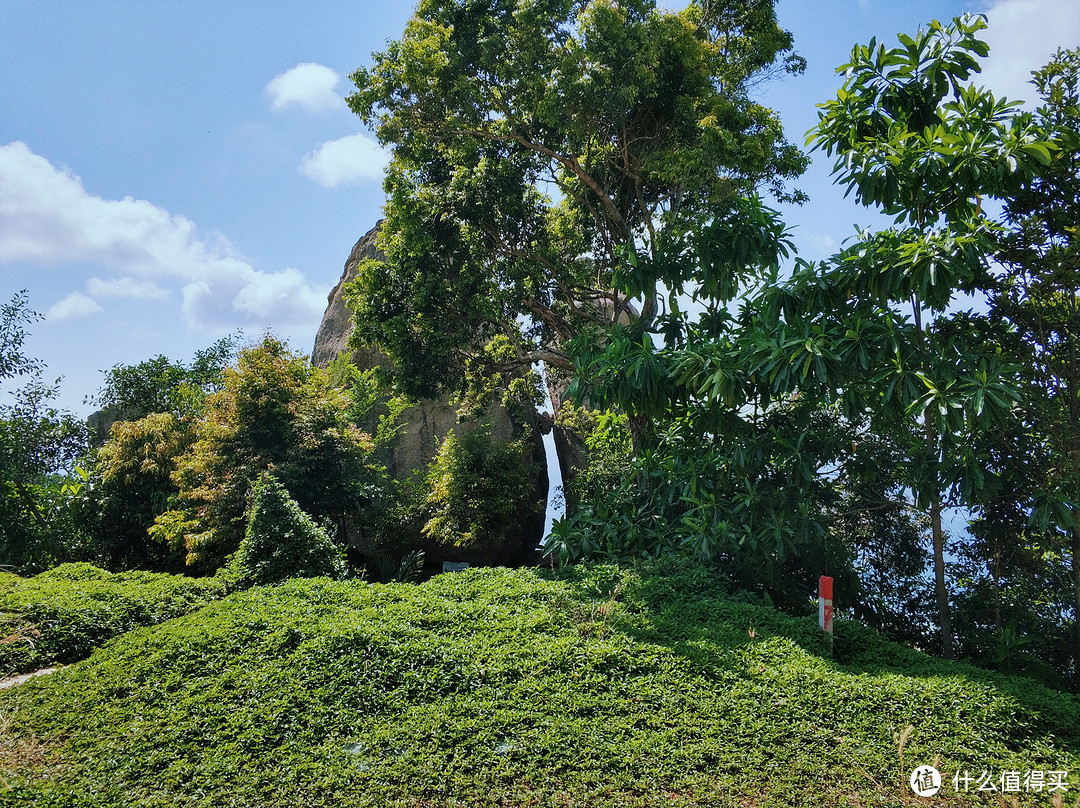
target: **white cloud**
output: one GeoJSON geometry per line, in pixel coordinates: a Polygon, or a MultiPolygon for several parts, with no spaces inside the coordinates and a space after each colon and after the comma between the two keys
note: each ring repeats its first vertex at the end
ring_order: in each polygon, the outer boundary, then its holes
{"type": "Polygon", "coordinates": [[[242,262],[221,265],[219,274],[211,278],[202,278],[184,285],[182,310],[187,320],[211,328],[231,327],[240,322],[264,325],[282,325],[318,321],[326,305],[326,295],[311,288],[298,270],[290,268],[272,273],[258,272],[242,262]]]}
{"type": "Polygon", "coordinates": [[[51,306],[47,311],[45,315],[46,320],[57,321],[61,320],[83,318],[102,311],[102,307],[93,299],[80,292],[75,291],[51,306]]]}
{"type": "Polygon", "coordinates": [[[376,181],[382,178],[389,159],[388,155],[375,140],[359,133],[324,143],[315,151],[306,155],[300,163],[300,172],[325,187],[331,188],[344,184],[358,184],[368,181],[376,181]]]}
{"type": "Polygon", "coordinates": [[[995,95],[1038,103],[1037,93],[1030,83],[1031,73],[1046,64],[1059,47],[1067,49],[1080,46],[1080,5],[1073,0],[997,0],[988,5],[987,12],[989,27],[981,33],[992,49],[976,82],[993,91],[995,95]]]}
{"type": "Polygon", "coordinates": [[[829,233],[818,233],[816,234],[809,234],[805,237],[807,242],[815,254],[823,258],[833,255],[840,251],[841,246],[837,240],[829,233]]]}
{"type": "Polygon", "coordinates": [[[148,280],[140,280],[128,277],[104,280],[96,277],[88,279],[87,290],[90,295],[96,298],[119,298],[143,300],[165,299],[170,295],[169,291],[148,280]]]}
{"type": "Polygon", "coordinates": [[[334,89],[340,80],[340,76],[331,68],[315,63],[300,63],[289,70],[277,76],[266,85],[265,92],[270,97],[272,109],[277,110],[283,109],[291,105],[299,106],[310,112],[314,112],[345,107],[344,99],[334,89]]]}
{"type": "MultiPolygon", "coordinates": [[[[271,272],[254,270],[224,238],[201,238],[192,222],[141,199],[108,200],[88,194],[77,175],[56,168],[21,142],[0,146],[0,265],[22,263],[52,266],[78,262],[93,262],[137,278],[128,277],[110,281],[93,278],[88,283],[87,291],[99,297],[149,297],[161,295],[155,280],[178,279],[183,287],[182,311],[189,327],[218,329],[242,325],[280,325],[316,322],[324,309],[326,295],[312,288],[295,268],[271,272]]],[[[53,307],[63,316],[87,315],[97,303],[83,293],[75,293],[53,307]]]]}

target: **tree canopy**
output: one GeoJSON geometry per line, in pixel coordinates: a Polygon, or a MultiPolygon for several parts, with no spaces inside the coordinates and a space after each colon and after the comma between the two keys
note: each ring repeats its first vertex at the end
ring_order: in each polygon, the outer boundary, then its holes
{"type": "MultiPolygon", "coordinates": [[[[1074,681],[1080,682],[1080,534],[1080,242],[1077,237],[1080,220],[1080,50],[1060,51],[1033,78],[1042,103],[1030,115],[1030,120],[1050,147],[1050,158],[1005,200],[1005,230],[1000,236],[997,257],[1003,270],[993,291],[991,316],[1010,325],[1005,341],[1023,368],[1017,377],[1020,399],[1010,431],[996,437],[996,452],[987,454],[989,472],[1002,481],[1002,492],[979,513],[985,544],[983,555],[992,559],[987,576],[999,591],[996,602],[1020,600],[1038,614],[1021,616],[1025,625],[1038,624],[1040,638],[1062,634],[1056,618],[1061,606],[1061,578],[1071,577],[1070,607],[1074,618],[1068,645],[1074,681]],[[1031,596],[1008,597],[1008,589],[1026,590],[1031,596]],[[1061,575],[1066,564],[1072,576],[1061,575]]],[[[1000,632],[1018,611],[1007,607],[995,609],[994,630],[1000,632]]]]}
{"type": "Polygon", "coordinates": [[[162,354],[132,365],[117,364],[105,372],[105,382],[95,395],[88,397],[88,401],[128,420],[134,420],[153,413],[171,413],[179,417],[194,416],[210,393],[220,389],[222,373],[236,353],[239,333],[219,339],[208,348],[197,351],[192,361],[188,363],[173,361],[162,354]]]}
{"type": "Polygon", "coordinates": [[[750,99],[751,86],[778,71],[800,72],[804,63],[792,50],[792,36],[777,25],[772,2],[693,2],[680,13],[657,9],[652,2],[545,0],[421,0],[402,37],[351,76],[358,89],[348,102],[394,154],[388,170],[386,216],[379,239],[387,260],[365,262],[350,293],[356,313],[355,340],[382,346],[397,364],[405,392],[425,395],[460,378],[464,362],[500,333],[511,338],[517,355],[494,370],[545,360],[550,366],[573,372],[567,344],[576,335],[605,332],[618,322],[631,323],[636,337],[653,330],[664,311],[664,284],[678,284],[661,255],[684,250],[686,238],[704,224],[731,214],[732,202],[764,184],[781,198],[802,198],[784,185],[806,167],[804,155],[786,141],[775,113],[750,99]],[[618,282],[636,264],[633,283],[618,282]]]}

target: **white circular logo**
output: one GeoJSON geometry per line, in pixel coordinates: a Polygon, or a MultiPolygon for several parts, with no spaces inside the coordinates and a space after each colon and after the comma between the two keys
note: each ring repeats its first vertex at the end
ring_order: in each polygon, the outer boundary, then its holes
{"type": "Polygon", "coordinates": [[[909,782],[912,789],[916,795],[923,797],[935,796],[941,788],[942,782],[940,772],[932,766],[924,765],[915,769],[911,774],[909,782]]]}

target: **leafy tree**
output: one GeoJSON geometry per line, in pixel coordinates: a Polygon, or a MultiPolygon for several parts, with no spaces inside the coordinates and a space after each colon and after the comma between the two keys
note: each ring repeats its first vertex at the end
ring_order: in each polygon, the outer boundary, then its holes
{"type": "Polygon", "coordinates": [[[29,308],[28,292],[24,289],[14,295],[10,301],[0,306],[0,381],[7,380],[30,374],[43,369],[43,365],[40,361],[26,355],[23,348],[28,333],[27,326],[41,319],[41,315],[29,308]]]}
{"type": "Polygon", "coordinates": [[[158,517],[150,535],[186,552],[187,564],[204,571],[218,568],[239,546],[244,533],[244,516],[253,483],[269,468],[303,510],[317,519],[332,519],[343,533],[342,518],[362,506],[372,481],[365,463],[371,448],[370,438],[349,421],[349,396],[333,384],[325,372],[314,367],[269,334],[260,343],[241,350],[236,367],[227,368],[222,377],[222,389],[208,397],[203,414],[197,420],[197,439],[177,461],[172,477],[179,490],[175,506],[158,517]]]}
{"type": "Polygon", "coordinates": [[[42,379],[44,363],[26,355],[23,348],[30,324],[41,318],[30,309],[26,292],[22,290],[0,309],[0,382],[29,377],[23,385],[12,392],[14,403],[0,405],[0,565],[46,567],[72,559],[81,551],[76,518],[83,503],[84,483],[77,483],[76,463],[86,452],[86,428],[71,413],[57,409],[49,403],[55,398],[58,383],[49,384],[42,379]]]}
{"type": "Polygon", "coordinates": [[[129,420],[136,420],[152,413],[172,413],[180,417],[195,414],[208,395],[220,388],[221,374],[235,356],[239,335],[230,335],[219,340],[208,348],[197,352],[190,363],[177,362],[160,355],[133,365],[116,365],[105,373],[106,381],[94,396],[88,397],[87,401],[129,420]]]}
{"type": "Polygon", "coordinates": [[[135,421],[119,421],[112,426],[109,440],[97,450],[94,467],[96,479],[94,498],[96,509],[94,549],[99,562],[111,568],[124,569],[134,568],[176,572],[184,570],[183,554],[161,542],[152,540],[148,534],[157,517],[166,512],[180,491],[172,478],[176,460],[189,450],[196,437],[196,425],[183,420],[172,412],[154,412],[135,421]]]}
{"type": "MultiPolygon", "coordinates": [[[[668,555],[690,556],[716,565],[739,586],[761,593],[777,606],[801,611],[818,576],[826,569],[836,578],[836,602],[885,631],[901,626],[892,609],[898,602],[910,610],[909,594],[918,588],[923,565],[908,564],[902,571],[879,569],[877,554],[908,560],[911,523],[886,480],[874,476],[886,454],[865,427],[858,429],[811,400],[792,397],[755,412],[752,405],[730,409],[718,402],[665,422],[655,447],[632,461],[630,474],[616,475],[613,484],[589,468],[583,478],[591,485],[576,509],[555,525],[547,550],[564,562],[581,558],[613,559],[668,555]],[[860,452],[848,454],[857,440],[860,452]]],[[[913,632],[899,631],[895,634],[909,640],[913,632]]]]}
{"type": "MultiPolygon", "coordinates": [[[[979,453],[988,459],[985,470],[999,481],[993,496],[985,498],[975,510],[966,535],[951,547],[956,575],[955,611],[959,651],[968,658],[993,668],[1036,676],[1056,688],[1076,685],[1069,673],[1073,660],[1069,633],[1071,590],[1067,533],[1052,525],[1041,529],[1032,517],[1040,508],[1039,486],[1044,485],[1055,462],[1047,443],[1017,416],[1010,427],[979,436],[979,453]]],[[[1028,402],[1025,395],[1014,414],[1021,416],[1028,402]]]]}
{"type": "Polygon", "coordinates": [[[97,429],[98,446],[92,458],[93,514],[86,519],[92,532],[91,548],[98,563],[116,569],[134,568],[175,571],[183,568],[183,553],[147,535],[156,518],[166,512],[179,490],[171,478],[177,459],[196,441],[197,417],[204,408],[207,397],[221,387],[222,373],[235,355],[237,336],[233,334],[198,352],[190,363],[176,362],[162,355],[131,365],[116,365],[105,373],[105,383],[88,401],[104,409],[90,418],[91,427],[97,429]]]}
{"type": "Polygon", "coordinates": [[[836,606],[894,639],[920,647],[931,647],[937,637],[931,616],[934,611],[933,580],[927,575],[928,565],[925,551],[929,519],[911,503],[905,487],[911,458],[908,450],[913,442],[911,434],[890,435],[868,419],[859,425],[838,417],[828,425],[833,440],[839,444],[834,467],[829,471],[836,495],[825,504],[822,517],[829,531],[850,557],[850,572],[842,566],[830,566],[829,574],[854,576],[836,591],[836,606]]]}
{"type": "Polygon", "coordinates": [[[342,576],[345,566],[341,551],[326,532],[304,513],[283,485],[267,471],[254,484],[244,537],[229,566],[229,573],[237,585],[246,586],[279,583],[293,577],[342,576]]]}
{"type": "MultiPolygon", "coordinates": [[[[693,2],[681,12],[660,11],[650,0],[581,2],[570,0],[484,0],[473,2],[422,0],[402,37],[351,76],[358,89],[348,103],[393,151],[386,182],[386,217],[378,240],[387,260],[363,263],[349,298],[356,310],[354,340],[382,346],[398,365],[401,388],[410,395],[428,395],[441,386],[459,384],[467,360],[482,361],[484,345],[504,336],[515,353],[504,360],[485,359],[491,371],[501,371],[538,362],[574,374],[571,339],[605,343],[617,323],[624,323],[626,345],[644,344],[664,313],[664,285],[678,286],[683,267],[669,260],[701,225],[731,214],[733,201],[763,183],[784,198],[802,198],[784,191],[784,182],[802,172],[806,159],[785,140],[775,113],[750,100],[749,88],[778,70],[800,73],[804,62],[791,52],[791,36],[777,25],[772,2],[693,2]]],[[[633,410],[630,428],[640,438],[648,416],[633,410]]],[[[708,295],[714,314],[724,306],[708,295]]]]}
{"type": "Polygon", "coordinates": [[[84,424],[69,412],[56,409],[49,403],[56,396],[56,387],[36,378],[15,392],[15,404],[0,407],[0,564],[21,567],[43,568],[81,558],[84,552],[83,520],[85,507],[86,481],[80,474],[87,449],[87,432],[84,424]]]}
{"type": "Polygon", "coordinates": [[[572,513],[578,503],[589,500],[618,488],[631,472],[632,455],[627,415],[609,410],[600,411],[574,405],[572,401],[565,401],[554,419],[556,426],[561,427],[568,441],[580,440],[580,445],[566,449],[569,467],[563,474],[563,497],[567,511],[572,513]]]}
{"type": "Polygon", "coordinates": [[[953,656],[941,513],[950,492],[962,503],[975,504],[990,483],[982,472],[982,459],[972,453],[971,433],[1003,424],[1015,399],[1014,370],[984,321],[972,316],[946,313],[956,294],[989,288],[993,227],[982,210],[984,197],[1007,198],[1021,177],[1049,159],[1049,149],[1030,122],[1011,105],[968,83],[987,47],[976,35],[986,26],[982,17],[963,17],[946,26],[935,21],[913,36],[900,35],[900,47],[856,46],[848,63],[837,69],[848,77],[835,98],[824,105],[809,141],[835,159],[834,174],[862,202],[896,218],[894,226],[877,232],[861,232],[849,247],[822,265],[799,263],[788,284],[766,291],[760,303],[759,333],[748,364],[777,391],[796,391],[835,401],[853,422],[869,415],[887,434],[919,436],[909,445],[906,484],[930,516],[938,619],[944,655],[953,656]]]}
{"type": "MultiPolygon", "coordinates": [[[[1001,238],[998,258],[1005,270],[992,298],[992,315],[1008,322],[1015,331],[1009,343],[1023,367],[1020,421],[1009,434],[1015,437],[1006,455],[1009,471],[1022,467],[999,509],[1009,508],[1022,541],[1036,557],[1071,558],[1072,594],[1061,606],[1072,616],[1071,665],[1074,684],[1080,684],[1080,518],[1080,312],[1080,241],[1077,237],[1080,220],[1080,50],[1061,51],[1033,77],[1042,102],[1030,119],[1053,148],[1052,156],[1008,200],[1005,207],[1007,230],[1001,238]],[[1031,524],[1019,518],[1019,513],[1035,514],[1031,524]]],[[[1031,587],[1038,589],[1054,572],[1044,567],[1031,587]]]]}

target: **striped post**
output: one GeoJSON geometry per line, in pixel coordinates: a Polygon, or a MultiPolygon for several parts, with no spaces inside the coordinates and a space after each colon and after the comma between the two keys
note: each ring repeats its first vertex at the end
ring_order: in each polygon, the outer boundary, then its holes
{"type": "Polygon", "coordinates": [[[828,576],[819,576],[819,624],[822,628],[828,653],[832,656],[833,640],[833,578],[828,576]]]}

